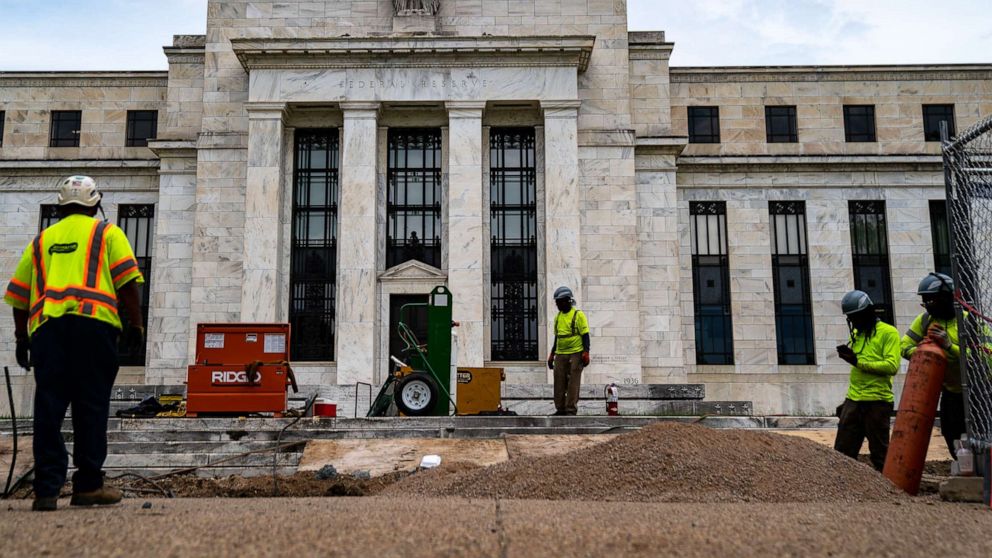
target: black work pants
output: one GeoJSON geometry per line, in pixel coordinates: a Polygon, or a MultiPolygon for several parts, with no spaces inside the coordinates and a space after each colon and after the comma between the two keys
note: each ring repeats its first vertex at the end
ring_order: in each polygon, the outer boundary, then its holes
{"type": "Polygon", "coordinates": [[[871,463],[879,472],[883,469],[888,449],[890,428],[890,418],[893,408],[893,403],[881,401],[854,401],[846,398],[844,403],[840,408],[840,417],[834,448],[838,451],[852,458],[857,459],[864,440],[868,439],[871,463]]]}
{"type": "Polygon", "coordinates": [[[954,440],[959,440],[962,434],[966,433],[965,404],[962,393],[953,393],[944,389],[941,395],[939,412],[941,433],[945,440],[952,459],[956,459],[954,444],[954,440]]]}
{"type": "Polygon", "coordinates": [[[34,488],[37,497],[57,497],[66,480],[68,460],[61,429],[68,406],[72,404],[73,442],[73,462],[77,470],[73,476],[73,491],[77,493],[95,491],[104,485],[102,469],[107,453],[107,424],[111,391],[118,371],[117,346],[118,330],[110,325],[91,318],[68,315],[45,322],[32,336],[31,348],[36,384],[34,407],[34,436],[33,451],[35,462],[34,488]]]}

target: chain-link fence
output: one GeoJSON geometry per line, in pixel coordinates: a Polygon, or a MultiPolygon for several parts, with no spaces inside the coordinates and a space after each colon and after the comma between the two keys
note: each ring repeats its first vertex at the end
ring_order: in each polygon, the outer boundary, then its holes
{"type": "Polygon", "coordinates": [[[976,449],[987,451],[992,447],[992,116],[965,131],[952,141],[947,140],[946,124],[942,123],[943,150],[947,197],[948,218],[952,243],[952,263],[959,305],[959,342],[962,350],[961,371],[964,387],[968,434],[976,449]]]}

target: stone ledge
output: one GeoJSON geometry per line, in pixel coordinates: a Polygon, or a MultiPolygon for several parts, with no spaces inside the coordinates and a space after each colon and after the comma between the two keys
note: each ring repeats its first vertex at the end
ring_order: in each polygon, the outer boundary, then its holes
{"type": "Polygon", "coordinates": [[[952,80],[992,80],[992,64],[945,64],[940,65],[797,66],[749,66],[727,67],[672,67],[670,71],[671,83],[770,82],[862,81],[929,81],[952,80]]]}
{"type": "Polygon", "coordinates": [[[940,483],[939,488],[939,492],[942,500],[954,502],[982,503],[983,499],[983,486],[984,478],[975,476],[977,477],[952,477],[940,483]]]}

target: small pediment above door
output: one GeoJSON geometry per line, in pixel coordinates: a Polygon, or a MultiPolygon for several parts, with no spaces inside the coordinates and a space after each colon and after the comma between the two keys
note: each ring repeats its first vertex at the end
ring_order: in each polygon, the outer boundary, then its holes
{"type": "Polygon", "coordinates": [[[428,264],[415,260],[410,260],[401,264],[395,266],[387,270],[380,275],[380,281],[421,281],[444,282],[448,279],[443,271],[428,264]]]}

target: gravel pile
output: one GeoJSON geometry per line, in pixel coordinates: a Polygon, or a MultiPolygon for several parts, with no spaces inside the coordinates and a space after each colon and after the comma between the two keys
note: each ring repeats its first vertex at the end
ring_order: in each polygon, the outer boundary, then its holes
{"type": "Polygon", "coordinates": [[[485,468],[456,472],[432,471],[415,474],[385,489],[381,495],[456,496],[474,498],[490,498],[656,502],[864,502],[897,501],[904,498],[886,479],[869,467],[809,440],[750,430],[716,430],[701,426],[672,423],[657,423],[636,432],[622,435],[604,443],[554,456],[515,459],[485,468]]]}

